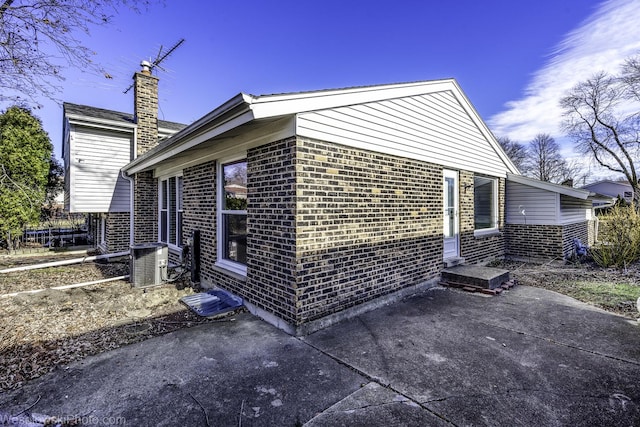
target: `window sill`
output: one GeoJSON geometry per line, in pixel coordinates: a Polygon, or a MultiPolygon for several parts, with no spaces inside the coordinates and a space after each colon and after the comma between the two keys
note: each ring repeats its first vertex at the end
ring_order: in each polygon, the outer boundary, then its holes
{"type": "Polygon", "coordinates": [[[214,264],[213,269],[216,271],[224,274],[230,276],[239,281],[246,282],[247,279],[246,266],[240,265],[240,264],[222,261],[219,261],[214,264]]]}
{"type": "Polygon", "coordinates": [[[502,233],[499,229],[495,228],[490,229],[474,230],[474,236],[476,239],[483,238],[487,238],[502,235],[502,233]]]}

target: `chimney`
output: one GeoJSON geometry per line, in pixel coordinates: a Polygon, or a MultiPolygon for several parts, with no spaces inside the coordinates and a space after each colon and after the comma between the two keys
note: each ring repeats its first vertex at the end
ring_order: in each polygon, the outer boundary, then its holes
{"type": "Polygon", "coordinates": [[[158,144],[158,78],[151,75],[151,64],[145,60],[140,63],[142,70],[134,74],[134,120],[137,125],[136,136],[137,149],[135,155],[136,157],[146,152],[158,144]]]}
{"type": "MultiPolygon", "coordinates": [[[[154,147],[158,144],[158,79],[151,75],[151,66],[149,62],[143,61],[141,65],[142,69],[133,76],[134,82],[134,120],[137,125],[136,130],[136,150],[135,157],[140,156],[154,147]]],[[[158,198],[157,181],[153,176],[153,171],[144,171],[133,175],[133,204],[132,223],[134,243],[155,242],[157,239],[158,219],[157,204],[158,198]]]]}

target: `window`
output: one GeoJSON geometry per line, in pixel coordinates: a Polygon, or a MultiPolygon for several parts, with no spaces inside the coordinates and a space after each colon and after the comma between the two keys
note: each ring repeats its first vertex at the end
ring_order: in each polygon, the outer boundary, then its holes
{"type": "Polygon", "coordinates": [[[474,222],[476,232],[491,231],[495,231],[498,227],[497,179],[481,177],[476,176],[474,179],[474,222]]]}
{"type": "Polygon", "coordinates": [[[242,274],[246,274],[247,221],[247,164],[245,160],[228,163],[220,163],[219,176],[218,207],[218,263],[224,267],[242,274]]]}
{"type": "Polygon", "coordinates": [[[174,176],[160,181],[159,202],[159,241],[178,247],[182,247],[182,212],[183,208],[182,201],[183,180],[182,176],[174,176]]]}

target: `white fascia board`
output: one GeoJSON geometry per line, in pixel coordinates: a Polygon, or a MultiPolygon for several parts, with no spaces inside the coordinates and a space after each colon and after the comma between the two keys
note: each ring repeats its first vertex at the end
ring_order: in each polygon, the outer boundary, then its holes
{"type": "Polygon", "coordinates": [[[592,193],[588,191],[543,181],[514,174],[507,174],[507,180],[535,188],[583,200],[586,200],[592,193]]]}
{"type": "MultiPolygon", "coordinates": [[[[150,168],[157,164],[218,136],[226,132],[249,122],[253,120],[253,116],[250,110],[246,112],[227,121],[222,124],[191,138],[184,137],[184,142],[172,143],[166,146],[166,149],[159,151],[153,155],[146,158],[142,157],[139,161],[134,161],[122,169],[129,175],[137,173],[150,168]]],[[[170,140],[175,138],[171,136],[170,140]]]]}
{"type": "Polygon", "coordinates": [[[136,128],[136,124],[132,123],[127,123],[97,118],[70,114],[67,118],[70,124],[74,125],[83,126],[88,126],[98,128],[128,132],[133,130],[136,128]]]}
{"type": "Polygon", "coordinates": [[[251,97],[250,103],[256,119],[334,108],[377,101],[432,93],[441,91],[450,90],[455,86],[453,78],[448,80],[427,81],[410,83],[361,87],[344,89],[330,90],[277,95],[270,95],[251,97]]]}

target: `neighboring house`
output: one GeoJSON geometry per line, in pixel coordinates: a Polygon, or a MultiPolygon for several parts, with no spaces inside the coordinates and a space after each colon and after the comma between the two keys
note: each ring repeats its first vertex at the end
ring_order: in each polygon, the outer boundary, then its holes
{"type": "Polygon", "coordinates": [[[507,195],[506,222],[506,256],[512,258],[530,259],[535,258],[564,260],[573,257],[575,248],[574,239],[578,238],[584,245],[592,245],[596,239],[595,215],[593,215],[592,200],[595,194],[589,191],[537,180],[518,175],[508,174],[506,191],[507,195]]]}
{"type": "MultiPolygon", "coordinates": [[[[68,213],[83,213],[88,215],[89,233],[97,247],[103,252],[115,252],[127,250],[131,244],[130,231],[130,183],[121,173],[121,168],[135,158],[136,142],[134,135],[136,124],[133,114],[125,113],[69,103],[63,103],[63,153],[65,178],[64,207],[68,213]]],[[[164,138],[184,127],[184,125],[165,121],[158,121],[158,138],[164,138]]]]}
{"type": "Polygon", "coordinates": [[[633,191],[632,187],[628,182],[624,182],[607,180],[603,180],[586,185],[581,188],[598,194],[599,196],[594,199],[594,206],[608,205],[615,201],[615,199],[619,198],[631,203],[633,200],[633,191]]]}

